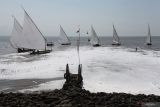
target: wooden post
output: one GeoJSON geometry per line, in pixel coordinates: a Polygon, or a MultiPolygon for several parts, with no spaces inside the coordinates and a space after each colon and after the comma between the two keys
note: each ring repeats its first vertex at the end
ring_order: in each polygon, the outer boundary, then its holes
{"type": "Polygon", "coordinates": [[[78,81],[80,86],[82,87],[83,86],[83,82],[82,71],[82,64],[79,64],[78,69],[78,81]]]}
{"type": "Polygon", "coordinates": [[[69,69],[69,65],[67,63],[66,68],[66,73],[64,75],[64,79],[65,77],[67,84],[70,80],[70,74],[69,69]]]}

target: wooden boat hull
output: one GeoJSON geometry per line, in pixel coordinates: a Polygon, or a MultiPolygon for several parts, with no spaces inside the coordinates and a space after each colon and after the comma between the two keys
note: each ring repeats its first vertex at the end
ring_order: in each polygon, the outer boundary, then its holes
{"type": "Polygon", "coordinates": [[[30,53],[31,55],[42,54],[50,53],[52,50],[47,50],[43,51],[35,51],[37,52],[33,51],[30,53]]]}
{"type": "Polygon", "coordinates": [[[20,53],[26,52],[33,51],[32,49],[27,49],[21,48],[23,49],[19,48],[18,47],[17,52],[20,53]]]}
{"type": "Polygon", "coordinates": [[[114,43],[111,45],[116,46],[120,46],[122,44],[114,44],[114,43]]]}
{"type": "Polygon", "coordinates": [[[102,45],[99,44],[94,44],[93,47],[98,47],[102,45]]]}
{"type": "Polygon", "coordinates": [[[151,43],[147,43],[148,47],[149,46],[153,45],[151,43]]]}
{"type": "Polygon", "coordinates": [[[50,42],[51,43],[47,43],[47,46],[54,46],[54,43],[50,42]]]}
{"type": "Polygon", "coordinates": [[[62,43],[64,44],[60,44],[63,45],[71,45],[71,43],[62,43]]]}

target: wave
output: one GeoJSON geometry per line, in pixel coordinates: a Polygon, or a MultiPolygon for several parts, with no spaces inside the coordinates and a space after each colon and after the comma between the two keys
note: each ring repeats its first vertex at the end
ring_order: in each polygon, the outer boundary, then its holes
{"type": "MultiPolygon", "coordinates": [[[[82,46],[84,47],[80,47],[80,55],[83,71],[84,84],[84,88],[93,92],[123,92],[135,94],[141,93],[150,94],[156,94],[160,95],[160,79],[159,81],[160,74],[159,70],[160,68],[159,63],[160,65],[160,51],[147,50],[139,49],[136,52],[134,48],[116,47],[97,47],[97,48],[86,46],[82,46]]],[[[19,54],[15,53],[15,54],[4,55],[0,57],[0,79],[21,79],[42,78],[49,78],[62,77],[65,72],[65,67],[68,62],[70,69],[72,73],[78,73],[78,60],[76,48],[67,48],[64,50],[57,50],[45,55],[31,56],[27,54],[19,54]]],[[[45,83],[51,85],[55,89],[54,85],[60,82],[51,82],[49,83],[45,83]]],[[[39,86],[42,87],[37,89],[43,89],[44,84],[39,86]]],[[[50,90],[52,87],[49,87],[50,90]]]]}

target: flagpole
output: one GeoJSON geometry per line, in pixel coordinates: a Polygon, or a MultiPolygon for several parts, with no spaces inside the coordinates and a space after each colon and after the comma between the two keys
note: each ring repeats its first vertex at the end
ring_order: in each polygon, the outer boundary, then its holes
{"type": "Polygon", "coordinates": [[[79,35],[77,42],[77,50],[79,63],[80,65],[80,56],[79,51],[80,39],[80,26],[77,32],[79,34],[78,37],[79,35]]]}

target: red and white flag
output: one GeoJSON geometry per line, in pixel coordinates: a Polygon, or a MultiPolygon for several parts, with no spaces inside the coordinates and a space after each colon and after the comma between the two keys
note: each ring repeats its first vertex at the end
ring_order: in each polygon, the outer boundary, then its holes
{"type": "Polygon", "coordinates": [[[76,33],[79,33],[80,32],[80,28],[79,28],[76,33]]]}

